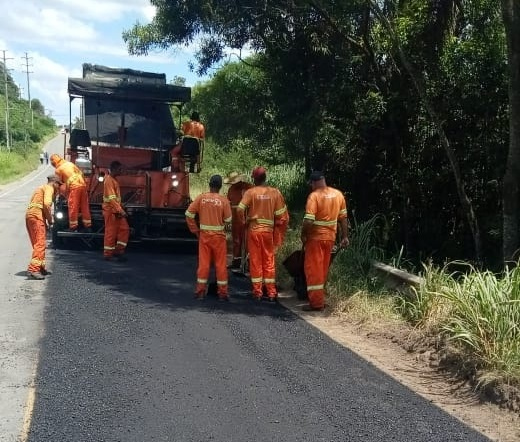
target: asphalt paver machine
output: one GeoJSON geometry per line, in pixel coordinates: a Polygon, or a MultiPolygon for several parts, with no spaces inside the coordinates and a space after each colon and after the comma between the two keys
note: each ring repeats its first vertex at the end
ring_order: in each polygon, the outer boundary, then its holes
{"type": "Polygon", "coordinates": [[[183,104],[191,100],[191,88],[167,84],[165,75],[122,68],[111,68],[99,65],[83,64],[83,78],[68,78],[68,90],[71,116],[73,100],[82,99],[80,122],[70,131],[68,147],[64,153],[66,159],[75,163],[82,171],[86,178],[92,219],[92,232],[68,232],[68,210],[66,196],[59,197],[55,207],[55,220],[52,234],[54,243],[59,246],[72,237],[78,237],[88,244],[96,243],[95,239],[102,239],[104,226],[102,210],[104,176],[108,175],[110,164],[116,160],[123,164],[123,173],[117,178],[121,189],[122,203],[127,212],[131,231],[130,241],[147,241],[194,240],[185,223],[185,211],[190,202],[190,173],[199,173],[202,144],[190,139],[184,145],[176,130],[172,109],[176,106],[181,112],[183,104]],[[171,150],[180,143],[183,147],[180,151],[182,168],[172,168],[171,150]]]}

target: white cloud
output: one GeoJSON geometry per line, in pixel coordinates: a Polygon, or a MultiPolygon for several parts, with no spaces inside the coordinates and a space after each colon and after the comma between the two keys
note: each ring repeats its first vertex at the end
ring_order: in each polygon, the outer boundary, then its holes
{"type": "Polygon", "coordinates": [[[192,58],[195,48],[191,46],[165,51],[153,51],[146,57],[129,56],[126,46],[121,37],[123,30],[130,29],[135,22],[148,23],[155,16],[155,9],[148,0],[0,0],[0,9],[2,13],[2,26],[0,26],[0,50],[6,50],[7,64],[16,83],[20,84],[23,89],[23,96],[27,98],[27,88],[22,57],[27,53],[30,58],[30,78],[31,98],[38,98],[47,109],[51,109],[59,123],[68,121],[68,112],[67,77],[81,77],[82,63],[102,64],[113,67],[126,67],[157,72],[165,72],[170,80],[176,75],[187,78],[187,84],[192,84],[199,79],[188,70],[188,60],[192,58]]]}

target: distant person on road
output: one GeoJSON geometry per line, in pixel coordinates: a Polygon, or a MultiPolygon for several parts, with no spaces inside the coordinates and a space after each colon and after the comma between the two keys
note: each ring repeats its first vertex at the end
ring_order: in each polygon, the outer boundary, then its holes
{"type": "Polygon", "coordinates": [[[310,176],[310,184],[313,189],[307,199],[301,233],[301,239],[304,250],[304,268],[309,304],[302,308],[307,311],[322,311],[325,307],[325,289],[329,268],[332,250],[336,239],[338,222],[340,224],[342,237],[339,247],[345,247],[349,245],[346,200],[342,193],[337,189],[327,186],[324,174],[320,171],[313,171],[310,176]]]}
{"type": "Polygon", "coordinates": [[[237,213],[238,206],[246,190],[250,189],[254,186],[246,180],[246,176],[237,172],[231,172],[224,180],[224,184],[229,184],[230,186],[227,193],[227,197],[230,202],[232,211],[232,223],[231,230],[233,247],[232,248],[232,260],[230,268],[235,269],[239,268],[241,263],[243,242],[244,242],[245,226],[241,221],[237,213]]]}
{"type": "Polygon", "coordinates": [[[63,159],[57,154],[52,154],[49,161],[56,170],[55,172],[59,180],[65,183],[68,193],[68,204],[69,230],[75,233],[78,229],[79,221],[79,215],[81,214],[84,228],[89,232],[92,224],[88,197],[86,185],[82,171],[73,163],[63,159]]]}
{"type": "Polygon", "coordinates": [[[276,286],[275,271],[275,249],[283,242],[284,236],[289,220],[289,216],[283,196],[279,190],[266,184],[266,168],[256,166],[252,172],[252,176],[255,186],[245,192],[238,206],[237,213],[243,225],[247,225],[247,245],[249,256],[250,275],[252,284],[253,297],[256,301],[262,299],[264,286],[267,293],[268,300],[272,302],[276,301],[278,295],[276,286]]]}
{"type": "Polygon", "coordinates": [[[105,225],[104,232],[104,248],[103,255],[105,260],[110,261],[114,259],[120,262],[126,261],[125,253],[129,237],[130,229],[127,220],[127,214],[121,203],[121,197],[119,184],[116,178],[121,174],[122,168],[122,164],[118,161],[113,161],[110,165],[110,174],[105,176],[104,183],[103,202],[102,206],[105,225]]]}
{"type": "Polygon", "coordinates": [[[47,151],[45,149],[44,154],[45,164],[48,165],[49,163],[49,155],[47,151]]]}
{"type": "Polygon", "coordinates": [[[55,175],[47,176],[47,183],[36,188],[31,197],[26,213],[26,226],[32,247],[32,253],[31,260],[28,267],[27,274],[30,279],[42,280],[49,273],[46,268],[45,258],[46,244],[46,230],[50,230],[53,224],[52,209],[52,204],[56,195],[59,191],[59,186],[62,184],[55,175]]]}
{"type": "Polygon", "coordinates": [[[206,296],[211,264],[215,265],[218,299],[224,301],[229,300],[228,289],[227,252],[226,231],[231,222],[232,217],[230,204],[226,197],[219,194],[223,181],[221,175],[213,175],[209,182],[209,192],[200,194],[190,205],[186,212],[186,221],[191,232],[198,237],[198,258],[197,281],[195,295],[197,299],[202,300],[206,296]],[[195,220],[198,215],[198,224],[195,220]]]}

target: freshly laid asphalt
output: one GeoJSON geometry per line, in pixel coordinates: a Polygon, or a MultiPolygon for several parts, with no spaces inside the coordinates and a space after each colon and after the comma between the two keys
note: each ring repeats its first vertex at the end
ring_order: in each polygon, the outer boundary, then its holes
{"type": "MultiPolygon", "coordinates": [[[[281,441],[403,441],[461,441],[476,442],[488,440],[338,344],[279,304],[255,303],[249,297],[248,280],[231,275],[231,302],[222,304],[212,297],[200,302],[193,299],[196,259],[195,248],[181,244],[174,251],[130,247],[128,263],[105,263],[99,250],[48,250],[48,262],[52,274],[43,281],[27,280],[25,271],[31,255],[23,215],[31,193],[53,169],[43,166],[21,181],[0,188],[0,277],[0,442],[175,441],[184,442],[281,441]]],[[[46,145],[50,153],[63,150],[63,137],[58,136],[46,145]]]]}
{"type": "Polygon", "coordinates": [[[70,441],[179,441],[185,442],[306,441],[401,441],[461,441],[476,442],[488,440],[330,339],[281,305],[250,300],[247,280],[231,275],[231,302],[223,303],[211,297],[203,301],[193,299],[196,259],[193,247],[179,246],[177,252],[130,249],[128,263],[105,263],[100,251],[58,250],[53,252],[53,273],[45,282],[44,330],[40,345],[36,381],[36,396],[28,438],[31,442],[70,441]]]}

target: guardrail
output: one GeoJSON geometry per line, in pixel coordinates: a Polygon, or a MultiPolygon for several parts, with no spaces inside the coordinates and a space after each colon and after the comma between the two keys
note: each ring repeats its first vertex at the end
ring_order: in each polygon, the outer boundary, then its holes
{"type": "Polygon", "coordinates": [[[410,292],[410,287],[419,287],[423,282],[423,278],[383,263],[375,261],[372,264],[372,270],[376,276],[382,279],[384,283],[388,288],[406,292],[410,292]]]}

